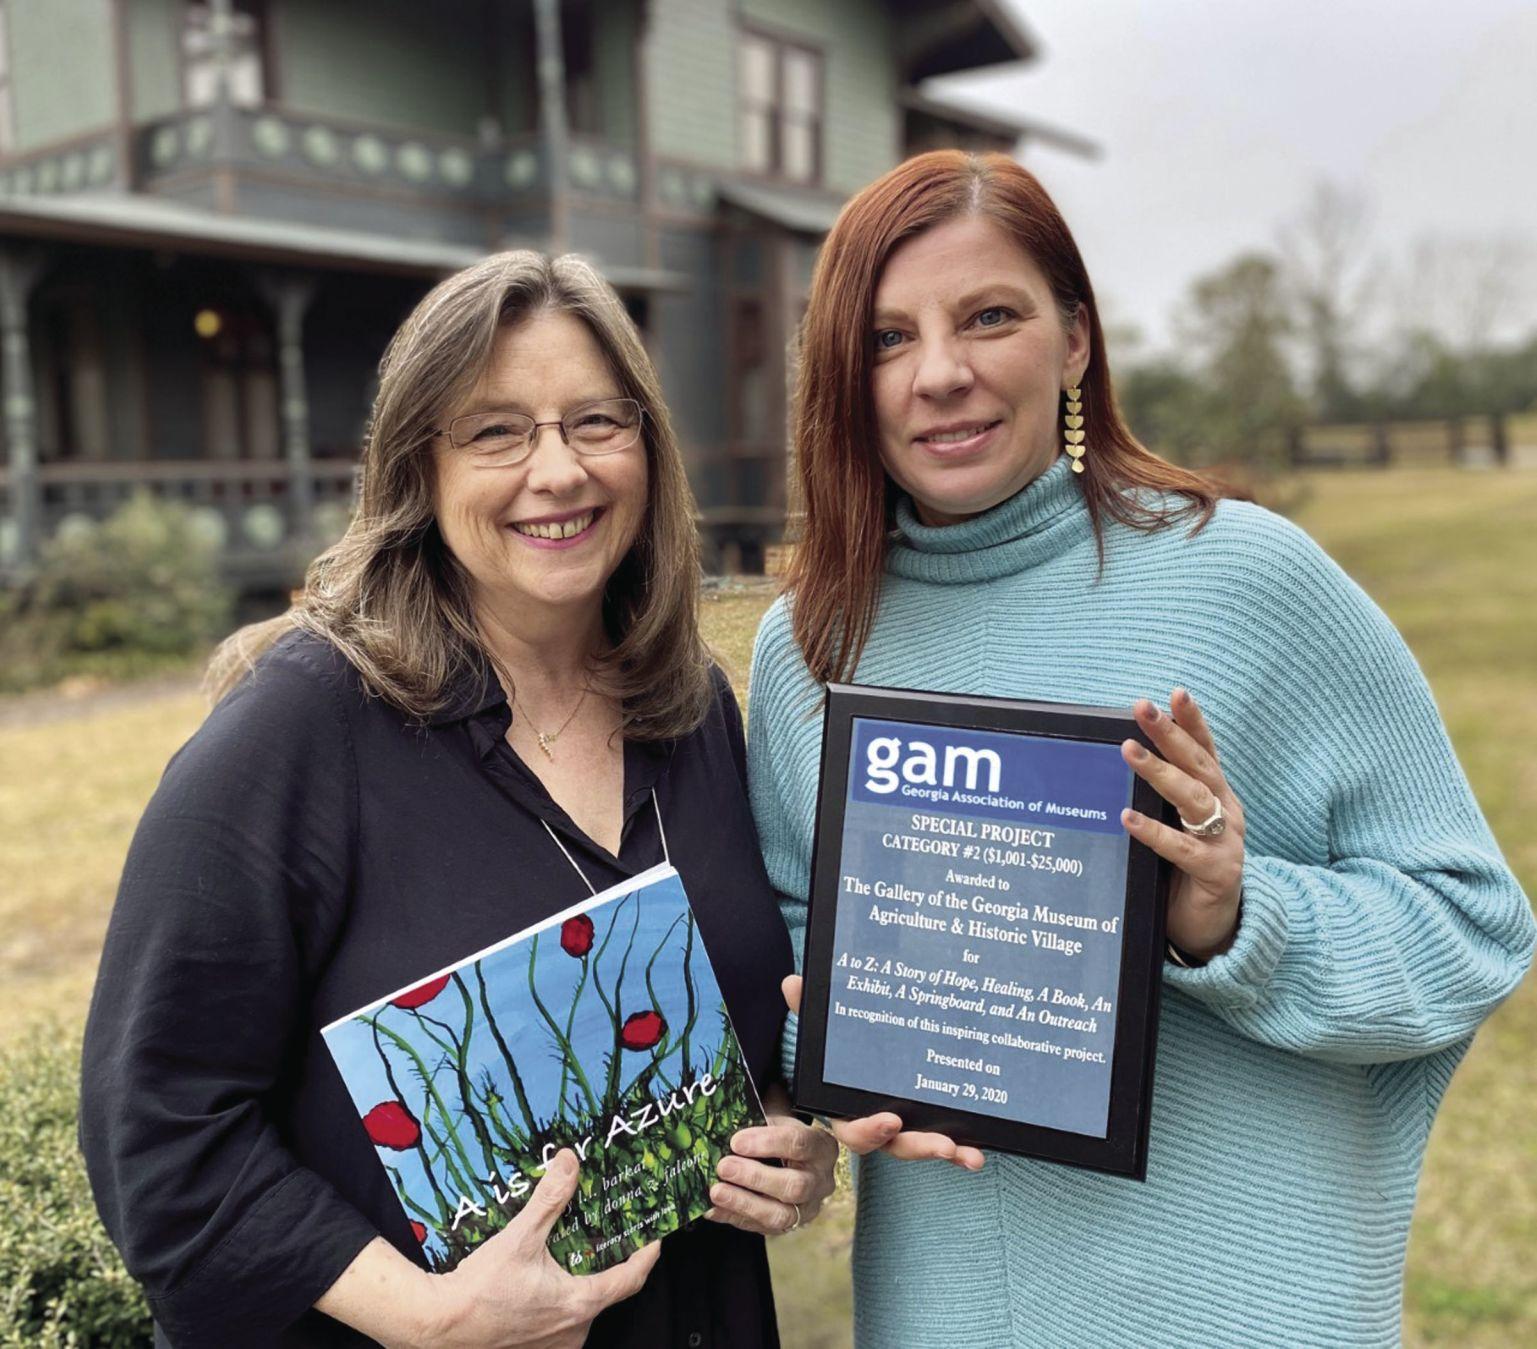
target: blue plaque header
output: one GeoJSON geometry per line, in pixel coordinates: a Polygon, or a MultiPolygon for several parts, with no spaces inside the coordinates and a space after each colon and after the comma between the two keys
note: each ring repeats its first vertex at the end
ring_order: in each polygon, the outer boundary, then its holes
{"type": "Polygon", "coordinates": [[[928,808],[941,812],[983,816],[1123,836],[1120,811],[1131,804],[1133,776],[1116,745],[1019,734],[855,717],[849,769],[849,799],[860,803],[928,808]]]}

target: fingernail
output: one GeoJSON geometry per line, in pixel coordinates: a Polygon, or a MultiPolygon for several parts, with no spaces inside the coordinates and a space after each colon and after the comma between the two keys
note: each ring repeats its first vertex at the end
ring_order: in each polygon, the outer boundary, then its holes
{"type": "Polygon", "coordinates": [[[725,1158],[719,1164],[717,1170],[718,1175],[725,1180],[732,1180],[737,1178],[739,1169],[736,1163],[730,1158],[725,1158]]]}
{"type": "Polygon", "coordinates": [[[723,1203],[727,1193],[726,1187],[718,1185],[711,1186],[709,1194],[712,1204],[719,1205],[723,1203]]]}
{"type": "Polygon", "coordinates": [[[1149,757],[1148,752],[1140,743],[1134,741],[1129,743],[1129,753],[1131,758],[1135,761],[1140,762],[1149,757]]]}
{"type": "Polygon", "coordinates": [[[1124,814],[1123,818],[1125,823],[1130,826],[1138,826],[1143,823],[1144,818],[1139,812],[1132,810],[1127,810],[1124,814]]]}

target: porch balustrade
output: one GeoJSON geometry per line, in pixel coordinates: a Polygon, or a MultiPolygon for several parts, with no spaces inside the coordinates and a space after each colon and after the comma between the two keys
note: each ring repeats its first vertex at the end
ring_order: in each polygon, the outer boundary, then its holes
{"type": "MultiPolygon", "coordinates": [[[[233,110],[227,165],[237,170],[270,166],[296,179],[328,184],[372,185],[435,194],[444,205],[466,207],[527,195],[548,194],[550,180],[543,137],[535,132],[506,134],[490,147],[471,139],[350,121],[271,107],[233,110]]],[[[182,177],[219,161],[212,113],[193,109],[143,123],[136,130],[137,180],[153,189],[159,179],[182,177]]],[[[571,188],[591,196],[633,201],[638,194],[640,168],[632,149],[589,135],[572,135],[566,140],[566,176],[571,188]]]]}
{"type": "MultiPolygon", "coordinates": [[[[298,529],[294,473],[284,461],[171,461],[44,464],[37,471],[40,492],[39,533],[44,540],[84,528],[110,514],[138,491],[188,507],[196,530],[219,551],[222,567],[231,577],[250,582],[288,583],[311,554],[342,534],[354,499],[357,464],[346,460],[312,460],[307,476],[313,499],[308,537],[298,529]]],[[[12,484],[8,472],[0,468],[0,518],[9,519],[12,484]]],[[[0,546],[0,574],[12,562],[0,546]]]]}

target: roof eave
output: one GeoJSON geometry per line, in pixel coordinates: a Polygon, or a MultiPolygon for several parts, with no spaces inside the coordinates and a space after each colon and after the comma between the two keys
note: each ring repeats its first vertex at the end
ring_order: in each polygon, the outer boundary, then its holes
{"type": "Polygon", "coordinates": [[[1001,0],[953,0],[942,7],[920,6],[911,0],[898,0],[896,8],[901,18],[914,30],[912,43],[903,53],[904,77],[914,83],[927,78],[1036,61],[1042,50],[1034,36],[1001,0]]]}
{"type": "Polygon", "coordinates": [[[1008,115],[975,107],[914,89],[907,89],[899,98],[904,108],[1000,138],[1023,139],[1042,144],[1088,159],[1097,159],[1102,153],[1102,146],[1088,138],[1037,120],[1008,115]]]}

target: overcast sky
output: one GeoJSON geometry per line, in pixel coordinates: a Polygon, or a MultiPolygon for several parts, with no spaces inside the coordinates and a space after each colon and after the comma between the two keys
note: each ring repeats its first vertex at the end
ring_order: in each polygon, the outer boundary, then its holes
{"type": "MultiPolygon", "coordinates": [[[[1005,0],[1043,48],[1039,61],[1015,71],[973,75],[940,87],[1089,137],[1102,147],[1101,158],[1086,161],[1043,146],[1027,147],[1023,161],[1043,178],[1072,225],[1102,301],[1114,318],[1138,323],[1155,344],[1168,341],[1170,311],[1192,277],[1251,247],[1274,247],[1279,226],[1300,211],[1313,183],[1323,175],[1366,193],[1374,242],[1400,266],[1414,240],[1428,235],[1497,238],[1523,250],[1537,245],[1537,0],[1090,0],[1005,0]]],[[[1537,328],[1537,309],[1524,275],[1511,280],[1521,293],[1504,316],[1507,333],[1537,328]]]]}

